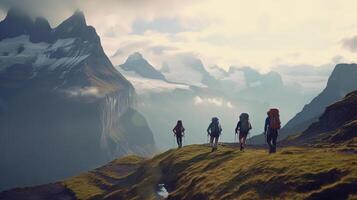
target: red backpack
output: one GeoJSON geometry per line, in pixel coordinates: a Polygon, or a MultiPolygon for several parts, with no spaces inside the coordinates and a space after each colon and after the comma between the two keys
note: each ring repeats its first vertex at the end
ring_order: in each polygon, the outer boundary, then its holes
{"type": "Polygon", "coordinates": [[[279,110],[275,108],[273,108],[268,112],[269,114],[269,122],[270,120],[269,128],[276,130],[280,129],[281,128],[281,124],[279,116],[279,110]]]}

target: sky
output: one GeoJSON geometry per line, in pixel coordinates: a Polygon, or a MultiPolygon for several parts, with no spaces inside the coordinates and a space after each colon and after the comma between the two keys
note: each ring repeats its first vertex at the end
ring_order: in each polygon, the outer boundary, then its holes
{"type": "Polygon", "coordinates": [[[12,6],[20,6],[35,13],[39,13],[49,19],[52,26],[55,26],[68,17],[77,9],[82,10],[85,14],[88,24],[94,26],[101,38],[105,51],[115,65],[123,63],[127,56],[136,51],[141,52],[155,67],[160,68],[165,60],[180,54],[190,54],[201,59],[205,66],[211,66],[216,65],[227,70],[231,66],[250,66],[261,71],[280,70],[290,75],[298,69],[305,70],[315,67],[312,72],[331,71],[333,66],[339,62],[355,62],[357,51],[357,1],[353,0],[259,0],[128,0],[11,0],[0,0],[0,17],[4,17],[6,10],[12,6]]]}

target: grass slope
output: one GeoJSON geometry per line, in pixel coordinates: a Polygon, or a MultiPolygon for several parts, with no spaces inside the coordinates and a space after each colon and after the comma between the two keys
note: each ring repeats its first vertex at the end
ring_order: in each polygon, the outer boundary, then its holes
{"type": "Polygon", "coordinates": [[[168,199],[212,199],[216,200],[223,199],[357,199],[357,150],[349,147],[327,148],[303,148],[291,147],[285,148],[273,155],[268,155],[265,149],[249,149],[245,152],[241,152],[231,145],[222,145],[217,152],[210,153],[210,147],[203,145],[191,145],[178,150],[170,150],[151,159],[146,160],[133,156],[114,161],[106,166],[62,182],[67,188],[74,192],[79,199],[112,199],[119,200],[160,199],[156,192],[158,183],[164,183],[169,193],[168,199]]]}

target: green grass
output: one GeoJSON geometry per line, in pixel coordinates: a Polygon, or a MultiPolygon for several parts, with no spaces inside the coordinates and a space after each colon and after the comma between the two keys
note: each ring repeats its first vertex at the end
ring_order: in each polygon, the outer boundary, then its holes
{"type": "Polygon", "coordinates": [[[65,181],[66,185],[82,199],[89,199],[95,196],[106,199],[157,199],[156,192],[157,183],[165,183],[170,193],[169,199],[261,199],[317,199],[327,197],[338,199],[357,199],[357,154],[349,151],[341,151],[345,148],[297,148],[291,147],[282,149],[278,153],[270,155],[264,149],[248,149],[242,153],[238,149],[227,146],[221,146],[217,152],[211,153],[209,147],[202,145],[191,145],[178,150],[170,150],[151,159],[145,160],[139,158],[131,157],[120,160],[114,161],[111,168],[103,168],[110,177],[114,177],[118,182],[114,183],[97,177],[93,179],[92,175],[85,174],[79,177],[65,181]],[[137,167],[123,176],[114,172],[107,173],[116,165],[125,165],[131,162],[137,167]]]}

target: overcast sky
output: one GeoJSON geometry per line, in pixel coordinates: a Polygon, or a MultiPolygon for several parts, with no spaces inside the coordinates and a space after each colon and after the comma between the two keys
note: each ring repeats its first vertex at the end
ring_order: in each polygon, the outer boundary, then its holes
{"type": "Polygon", "coordinates": [[[357,0],[257,0],[117,0],[60,0],[0,0],[1,18],[10,6],[19,5],[35,12],[40,12],[51,21],[52,26],[56,26],[61,21],[70,16],[73,11],[78,8],[85,12],[87,23],[94,26],[101,37],[104,48],[109,57],[115,54],[112,60],[116,65],[122,63],[124,58],[134,51],[140,51],[157,67],[161,67],[162,61],[166,58],[179,53],[190,53],[200,58],[206,66],[217,65],[226,69],[231,65],[239,66],[248,65],[260,70],[266,71],[277,66],[299,66],[303,65],[324,66],[337,60],[352,62],[356,60],[357,48],[357,0]]]}

